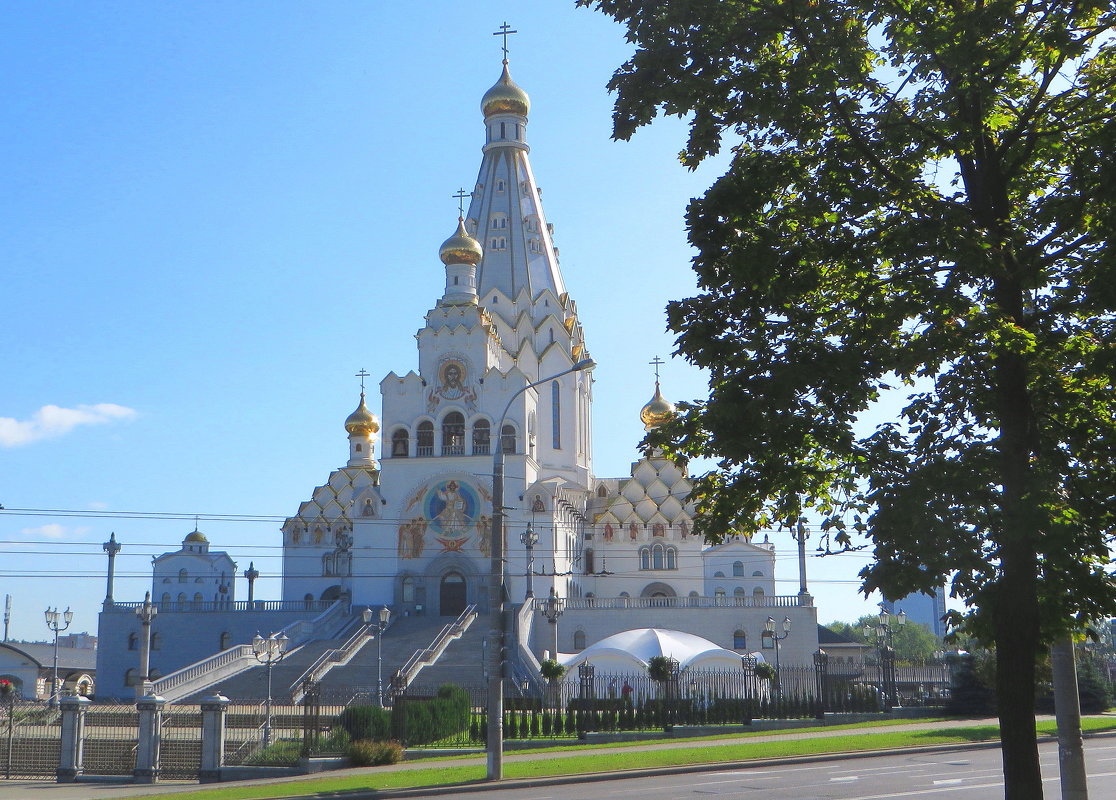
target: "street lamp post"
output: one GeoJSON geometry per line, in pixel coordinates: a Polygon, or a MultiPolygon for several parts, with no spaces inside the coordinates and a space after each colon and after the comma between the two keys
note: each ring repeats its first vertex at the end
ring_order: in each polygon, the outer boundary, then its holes
{"type": "Polygon", "coordinates": [[[281,662],[285,654],[289,639],[284,633],[272,634],[265,638],[257,634],[252,641],[253,652],[258,661],[266,666],[267,674],[267,694],[265,706],[265,723],[263,729],[263,746],[268,747],[271,741],[272,700],[272,669],[275,664],[281,662]]]}
{"type": "MultiPolygon", "coordinates": [[[[875,632],[875,641],[879,660],[880,680],[883,686],[885,708],[889,710],[898,704],[897,686],[895,660],[895,652],[893,644],[893,634],[892,617],[886,610],[882,610],[878,616],[878,623],[874,626],[866,623],[864,627],[864,634],[867,641],[875,632]]],[[[894,620],[899,627],[905,626],[907,617],[901,608],[894,620]]]]}
{"type": "Polygon", "coordinates": [[[44,611],[47,627],[54,632],[53,666],[51,693],[47,704],[51,707],[56,707],[58,703],[58,685],[59,681],[58,668],[58,643],[59,633],[67,629],[72,622],[73,612],[68,608],[63,612],[58,612],[57,608],[49,608],[44,611]]]}
{"type": "Polygon", "coordinates": [[[765,623],[765,629],[761,637],[772,642],[775,651],[776,665],[776,675],[775,682],[776,684],[777,700],[781,701],[782,697],[780,651],[780,642],[786,639],[789,635],[791,628],[791,621],[789,617],[785,617],[781,626],[783,632],[781,636],[777,635],[775,621],[772,617],[768,617],[765,623]]]}
{"type": "Polygon", "coordinates": [[[139,644],[140,666],[140,672],[136,686],[136,698],[141,698],[149,695],[150,679],[150,662],[151,624],[159,609],[151,600],[150,591],[145,593],[145,600],[136,610],[136,615],[141,623],[141,636],[139,644]]]}
{"type": "Polygon", "coordinates": [[[597,364],[591,359],[587,358],[560,372],[525,385],[511,395],[497,423],[497,444],[493,457],[492,490],[493,504],[490,555],[489,596],[490,627],[488,652],[487,755],[487,780],[502,780],[503,744],[503,688],[506,624],[503,607],[505,586],[504,575],[505,571],[503,545],[504,507],[504,452],[503,425],[514,401],[526,391],[577,371],[591,371],[597,364]]]}
{"type": "Polygon", "coordinates": [[[540,608],[540,612],[547,620],[551,624],[553,632],[553,648],[552,658],[558,660],[558,629],[557,625],[558,619],[563,613],[562,601],[557,596],[554,587],[551,587],[548,597],[540,608]]]}
{"type": "Polygon", "coordinates": [[[526,578],[526,587],[525,598],[530,599],[534,597],[533,582],[533,549],[540,539],[533,529],[532,525],[529,523],[527,528],[521,535],[521,542],[525,545],[527,559],[526,578]]]}
{"type": "Polygon", "coordinates": [[[373,613],[371,608],[366,607],[362,613],[362,618],[365,625],[376,631],[377,647],[377,705],[383,709],[384,705],[382,674],[382,637],[390,619],[390,609],[386,606],[381,606],[375,626],[372,628],[373,613]]]}

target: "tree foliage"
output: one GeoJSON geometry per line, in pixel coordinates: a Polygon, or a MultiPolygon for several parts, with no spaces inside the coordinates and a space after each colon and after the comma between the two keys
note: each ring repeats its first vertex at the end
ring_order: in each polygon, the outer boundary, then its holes
{"type": "Polygon", "coordinates": [[[697,478],[695,488],[705,536],[795,522],[813,508],[838,550],[870,537],[875,561],[862,572],[865,587],[895,598],[951,580],[951,591],[971,607],[970,629],[997,647],[1008,797],[1041,797],[1032,732],[1035,655],[1071,620],[1112,612],[1116,597],[1108,564],[1116,511],[1116,397],[1113,393],[1116,274],[1111,240],[1116,221],[1116,54],[1111,41],[1116,12],[1108,1],[968,0],[578,0],[623,21],[637,50],[613,77],[615,135],[624,139],[661,113],[686,117],[690,133],[680,158],[689,167],[730,146],[729,170],[689,208],[687,220],[700,294],[670,304],[667,316],[682,355],[710,372],[710,395],[690,404],[651,441],[679,457],[715,456],[719,468],[697,478]],[[878,400],[905,394],[903,411],[869,431],[860,419],[878,400]]]}
{"type": "MultiPolygon", "coordinates": [[[[903,662],[923,662],[932,658],[935,652],[942,651],[943,643],[923,625],[909,621],[904,625],[892,625],[892,642],[897,658],[903,662]]],[[[866,638],[864,631],[866,625],[875,628],[878,624],[878,616],[868,615],[861,617],[854,623],[836,621],[825,625],[828,629],[855,642],[875,644],[875,634],[866,638]]]]}

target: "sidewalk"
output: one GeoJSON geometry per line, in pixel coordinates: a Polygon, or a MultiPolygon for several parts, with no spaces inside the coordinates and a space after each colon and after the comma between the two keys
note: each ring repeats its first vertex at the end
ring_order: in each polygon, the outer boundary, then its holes
{"type": "MultiPolygon", "coordinates": [[[[0,800],[105,800],[155,794],[173,795],[187,793],[200,787],[196,782],[162,782],[151,786],[90,779],[72,784],[61,784],[44,781],[0,781],[0,800]]],[[[938,730],[998,723],[995,718],[981,719],[952,720],[943,722],[918,722],[882,727],[801,733],[783,732],[757,736],[753,735],[711,740],[704,739],[687,741],[667,740],[642,745],[595,748],[593,753],[613,753],[694,749],[703,747],[776,741],[816,739],[837,736],[853,736],[887,732],[938,730]]],[[[444,759],[423,759],[390,766],[348,769],[340,773],[325,773],[277,779],[273,778],[209,785],[214,786],[246,786],[288,784],[312,781],[331,774],[359,775],[422,769],[442,763],[444,759]]],[[[551,760],[583,756],[585,751],[550,752],[522,754],[506,751],[504,757],[505,764],[542,758],[551,760]]],[[[485,765],[485,755],[453,760],[453,766],[485,765]]],[[[1039,720],[1053,719],[1043,715],[1039,720]]],[[[676,771],[684,768],[666,768],[676,771]]]]}

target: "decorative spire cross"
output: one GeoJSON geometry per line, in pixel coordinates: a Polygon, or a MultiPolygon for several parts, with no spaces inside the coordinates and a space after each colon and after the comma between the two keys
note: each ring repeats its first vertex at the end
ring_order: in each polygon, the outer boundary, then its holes
{"type": "Polygon", "coordinates": [[[370,374],[362,368],[357,374],[356,372],[356,377],[360,378],[361,390],[363,396],[365,389],[365,384],[364,379],[370,375],[370,374]]]}
{"type": "Polygon", "coordinates": [[[656,355],[653,360],[647,363],[654,366],[656,382],[657,384],[659,383],[660,375],[659,367],[666,363],[666,362],[656,355]]]}
{"type": "Polygon", "coordinates": [[[463,218],[464,209],[463,204],[464,198],[471,197],[471,193],[467,193],[463,188],[459,188],[458,192],[451,197],[453,197],[458,200],[459,210],[459,217],[463,218]]]}
{"type": "Polygon", "coordinates": [[[518,33],[518,31],[510,29],[510,25],[505,21],[497,32],[493,32],[493,36],[503,36],[503,41],[502,48],[504,60],[506,62],[508,58],[507,36],[518,33]]]}

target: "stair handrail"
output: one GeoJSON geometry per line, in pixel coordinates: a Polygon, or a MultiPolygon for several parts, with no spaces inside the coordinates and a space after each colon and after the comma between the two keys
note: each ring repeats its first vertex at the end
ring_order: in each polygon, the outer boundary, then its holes
{"type": "MultiPolygon", "coordinates": [[[[151,692],[173,702],[219,680],[226,678],[259,664],[251,644],[239,644],[175,671],[153,682],[151,692]],[[213,678],[218,673],[221,678],[213,678]]],[[[289,624],[276,633],[285,633],[290,641],[290,652],[305,642],[319,628],[332,623],[340,609],[347,609],[347,598],[340,598],[327,609],[311,620],[298,620],[289,624]]]]}
{"type": "MultiPolygon", "coordinates": [[[[361,622],[360,626],[340,647],[327,650],[298,678],[288,688],[293,703],[298,704],[305,693],[304,688],[307,682],[317,682],[335,666],[345,664],[366,644],[375,638],[372,634],[373,630],[379,632],[379,627],[361,622]]],[[[382,631],[386,632],[398,619],[393,615],[382,631]]]]}
{"type": "Polygon", "coordinates": [[[468,605],[454,622],[446,625],[442,628],[429,647],[416,651],[400,669],[395,672],[391,680],[392,689],[398,691],[407,687],[421,669],[438,659],[451,641],[461,636],[477,617],[476,604],[468,605]]]}

